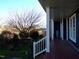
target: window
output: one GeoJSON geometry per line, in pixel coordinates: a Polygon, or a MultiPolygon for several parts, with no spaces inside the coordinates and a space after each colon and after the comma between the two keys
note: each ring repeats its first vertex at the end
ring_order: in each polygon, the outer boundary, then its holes
{"type": "Polygon", "coordinates": [[[76,42],[76,14],[72,15],[69,19],[69,38],[74,42],[76,42]]]}

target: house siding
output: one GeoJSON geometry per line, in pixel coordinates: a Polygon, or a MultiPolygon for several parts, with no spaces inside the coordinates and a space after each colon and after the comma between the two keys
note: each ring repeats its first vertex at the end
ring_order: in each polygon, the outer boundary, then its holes
{"type": "MultiPolygon", "coordinates": [[[[79,49],[79,9],[77,9],[72,15],[75,13],[76,13],[76,43],[74,43],[71,39],[68,39],[69,41],[79,49]]],[[[68,25],[68,34],[69,32],[69,24],[68,25]]],[[[67,22],[69,23],[69,21],[67,22]]],[[[69,34],[68,37],[69,38],[69,34]]]]}

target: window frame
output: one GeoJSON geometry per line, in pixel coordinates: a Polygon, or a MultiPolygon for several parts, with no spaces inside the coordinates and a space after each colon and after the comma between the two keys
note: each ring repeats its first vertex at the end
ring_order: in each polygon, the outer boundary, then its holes
{"type": "Polygon", "coordinates": [[[76,13],[72,15],[69,19],[69,39],[70,39],[75,43],[76,43],[76,13]],[[75,22],[73,22],[74,20],[75,22]]]}

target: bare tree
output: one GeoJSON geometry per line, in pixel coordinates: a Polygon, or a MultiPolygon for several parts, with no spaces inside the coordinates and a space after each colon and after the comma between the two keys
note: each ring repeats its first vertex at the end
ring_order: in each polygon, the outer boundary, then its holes
{"type": "Polygon", "coordinates": [[[38,14],[34,14],[33,9],[32,11],[28,13],[27,12],[23,12],[25,13],[19,15],[17,12],[14,16],[15,17],[9,17],[8,25],[14,28],[15,28],[20,31],[26,29],[30,30],[29,29],[37,26],[39,26],[34,24],[37,20],[38,19],[40,18],[41,14],[40,13],[38,14]]]}

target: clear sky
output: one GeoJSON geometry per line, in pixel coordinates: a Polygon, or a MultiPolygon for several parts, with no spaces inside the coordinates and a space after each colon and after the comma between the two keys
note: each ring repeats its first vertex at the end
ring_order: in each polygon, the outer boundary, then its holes
{"type": "Polygon", "coordinates": [[[46,17],[45,11],[43,9],[39,3],[38,0],[0,0],[0,24],[5,24],[7,22],[5,21],[9,21],[6,19],[10,16],[12,15],[10,14],[13,14],[17,12],[18,13],[22,13],[24,10],[24,13],[27,9],[28,12],[32,10],[33,8],[36,14],[37,12],[37,15],[40,11],[43,18],[42,18],[43,20],[45,16],[46,17]]]}
{"type": "Polygon", "coordinates": [[[24,7],[29,8],[27,7],[31,8],[29,7],[34,7],[36,2],[37,5],[38,1],[39,0],[0,0],[0,10],[5,10],[3,9],[8,10],[18,8],[26,8],[24,7]]]}
{"type": "Polygon", "coordinates": [[[16,11],[24,11],[25,9],[29,9],[30,10],[37,6],[38,4],[38,0],[0,0],[0,16],[4,16],[3,15],[5,16],[6,13],[11,13],[13,10],[13,12],[16,11]]]}

